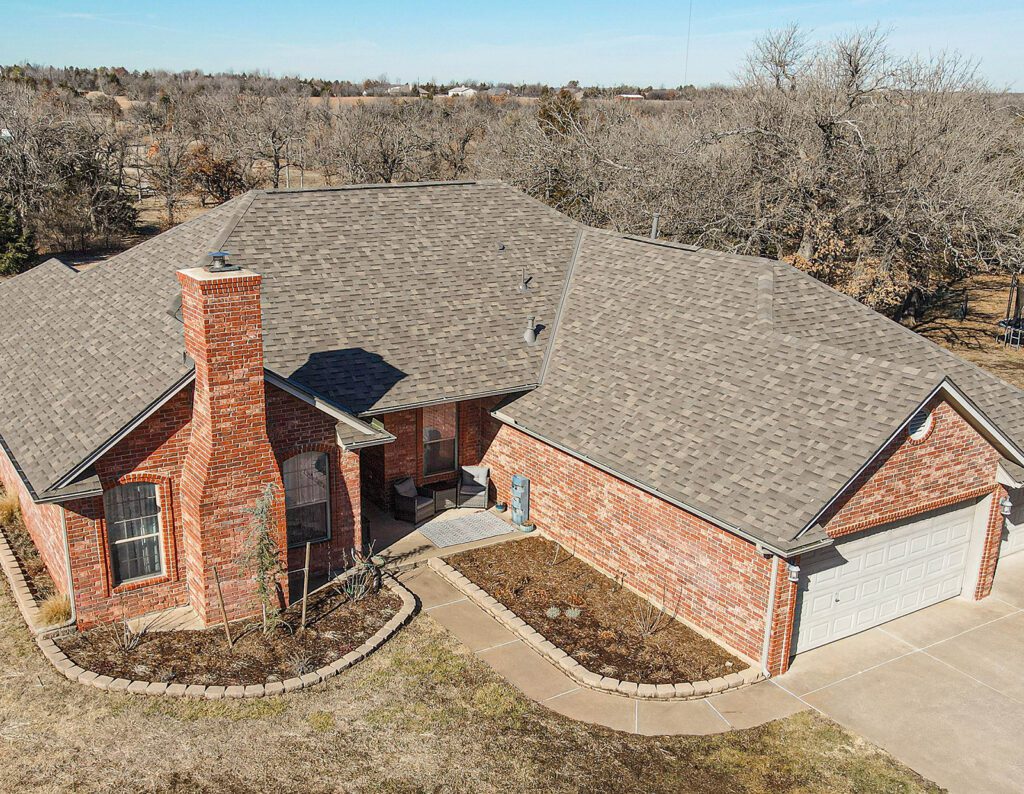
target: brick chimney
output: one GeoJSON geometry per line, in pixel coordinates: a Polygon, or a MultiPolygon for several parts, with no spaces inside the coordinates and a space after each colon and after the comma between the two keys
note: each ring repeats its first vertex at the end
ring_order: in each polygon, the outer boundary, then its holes
{"type": "MultiPolygon", "coordinates": [[[[221,621],[213,569],[218,571],[229,619],[255,614],[260,610],[251,571],[238,564],[248,532],[250,517],[247,512],[268,483],[275,487],[274,515],[280,549],[285,550],[284,492],[280,471],[267,436],[265,402],[260,290],[261,276],[245,269],[213,270],[194,268],[177,272],[182,291],[182,316],[185,328],[185,349],[195,362],[196,373],[191,436],[182,475],[181,502],[186,570],[191,604],[205,624],[221,621]]],[[[282,582],[287,601],[287,577],[282,582]]]]}

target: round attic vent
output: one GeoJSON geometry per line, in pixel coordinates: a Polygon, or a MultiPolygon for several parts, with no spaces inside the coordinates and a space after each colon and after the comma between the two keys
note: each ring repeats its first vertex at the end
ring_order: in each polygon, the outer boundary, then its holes
{"type": "Polygon", "coordinates": [[[912,440],[918,441],[922,440],[928,435],[932,428],[934,423],[934,417],[932,411],[921,410],[911,419],[907,429],[909,436],[912,440]]]}

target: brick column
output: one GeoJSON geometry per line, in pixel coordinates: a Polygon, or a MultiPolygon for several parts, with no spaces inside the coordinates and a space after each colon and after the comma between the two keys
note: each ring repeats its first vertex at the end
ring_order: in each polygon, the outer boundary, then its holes
{"type": "Polygon", "coordinates": [[[1002,515],[1000,502],[1007,496],[1007,489],[998,483],[992,495],[992,501],[990,507],[977,587],[974,596],[974,600],[981,600],[991,594],[1000,548],[1004,519],[1002,515]]]}
{"type": "Polygon", "coordinates": [[[286,549],[283,482],[266,431],[260,290],[261,276],[246,270],[214,273],[198,267],[177,272],[182,288],[182,312],[185,329],[185,348],[194,360],[196,373],[191,438],[182,474],[181,496],[185,562],[190,602],[205,624],[220,621],[213,569],[219,573],[229,618],[242,617],[259,612],[251,571],[238,564],[251,519],[247,512],[268,483],[276,492],[273,514],[280,547],[286,549]]]}

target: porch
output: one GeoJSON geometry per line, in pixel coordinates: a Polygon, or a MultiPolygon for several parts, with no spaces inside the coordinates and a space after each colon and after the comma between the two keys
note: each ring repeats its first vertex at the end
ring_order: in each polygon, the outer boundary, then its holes
{"type": "Polygon", "coordinates": [[[486,509],[460,507],[442,511],[418,525],[396,519],[393,515],[368,500],[363,503],[363,534],[365,546],[382,555],[400,570],[419,566],[431,558],[495,544],[526,535],[512,525],[510,511],[499,512],[492,506],[486,509]],[[485,515],[505,524],[507,528],[506,532],[475,540],[443,546],[438,545],[427,535],[451,534],[443,532],[445,522],[458,522],[469,517],[485,515]]]}

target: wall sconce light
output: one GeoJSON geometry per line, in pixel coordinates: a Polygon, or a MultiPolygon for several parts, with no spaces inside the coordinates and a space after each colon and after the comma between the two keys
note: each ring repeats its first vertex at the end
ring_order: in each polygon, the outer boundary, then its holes
{"type": "Polygon", "coordinates": [[[1000,500],[1000,511],[1002,516],[1007,517],[1011,515],[1013,504],[1009,497],[1007,496],[1000,500]]]}
{"type": "Polygon", "coordinates": [[[800,566],[795,564],[788,564],[787,567],[788,575],[788,579],[790,582],[797,583],[799,580],[800,566]]]}

